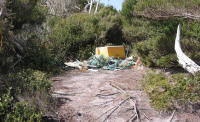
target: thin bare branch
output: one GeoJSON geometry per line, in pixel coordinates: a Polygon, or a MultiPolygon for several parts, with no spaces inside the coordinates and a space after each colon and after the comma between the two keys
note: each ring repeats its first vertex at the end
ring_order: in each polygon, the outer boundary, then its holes
{"type": "Polygon", "coordinates": [[[104,122],[109,118],[110,118],[111,115],[122,105],[131,98],[129,96],[128,98],[124,100],[121,102],[116,106],[115,107],[110,113],[110,114],[107,115],[103,122],[104,122]]]}

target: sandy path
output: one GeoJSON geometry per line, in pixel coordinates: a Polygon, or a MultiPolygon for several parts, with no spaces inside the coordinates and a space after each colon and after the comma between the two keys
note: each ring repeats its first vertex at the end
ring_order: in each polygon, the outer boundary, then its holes
{"type": "MultiPolygon", "coordinates": [[[[146,122],[150,121],[144,116],[144,114],[148,116],[151,120],[151,122],[167,122],[169,115],[162,115],[158,112],[153,109],[150,105],[150,101],[148,97],[142,89],[138,86],[140,81],[142,80],[145,73],[145,67],[138,67],[132,70],[114,71],[101,71],[95,72],[91,71],[81,72],[77,71],[67,72],[60,76],[52,78],[55,81],[53,85],[54,96],[59,98],[63,100],[63,104],[60,106],[59,111],[62,115],[64,119],[70,122],[103,122],[107,116],[112,110],[107,113],[103,115],[102,114],[112,108],[116,106],[125,99],[126,99],[128,95],[119,93],[121,91],[112,86],[118,86],[125,91],[130,95],[133,96],[135,101],[137,101],[137,107],[139,111],[142,122],[146,122]]],[[[128,100],[118,108],[111,116],[106,119],[106,122],[127,122],[134,113],[133,104],[131,104],[131,100],[128,100]]]]}

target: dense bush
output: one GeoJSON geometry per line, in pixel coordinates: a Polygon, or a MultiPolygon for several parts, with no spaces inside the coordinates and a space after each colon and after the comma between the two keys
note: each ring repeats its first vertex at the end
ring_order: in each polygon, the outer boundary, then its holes
{"type": "MultiPolygon", "coordinates": [[[[0,20],[1,25],[0,28],[1,34],[0,61],[0,72],[2,73],[6,73],[12,70],[21,63],[24,67],[25,66],[30,65],[36,69],[40,69],[47,70],[48,67],[52,65],[52,63],[49,55],[47,50],[42,42],[44,37],[45,36],[41,37],[42,33],[37,29],[35,24],[41,24],[45,19],[46,15],[45,15],[47,11],[45,7],[41,5],[39,1],[35,0],[36,1],[28,0],[27,1],[21,0],[17,0],[13,1],[7,0],[5,2],[5,7],[6,7],[2,16],[0,20]],[[23,28],[27,26],[23,26],[25,25],[31,25],[33,26],[28,29],[30,30],[23,28]],[[41,59],[40,61],[36,59],[36,56],[40,58],[41,59]],[[18,38],[19,36],[23,38],[18,38]]],[[[45,31],[45,29],[42,30],[45,31]]]]}
{"type": "Polygon", "coordinates": [[[133,13],[132,13],[134,10],[136,3],[137,5],[137,0],[125,0],[123,3],[123,5],[121,13],[123,15],[124,19],[124,21],[129,23],[130,25],[133,15],[133,13]]]}
{"type": "Polygon", "coordinates": [[[11,96],[7,96],[6,99],[4,95],[0,103],[1,104],[0,109],[0,110],[2,113],[0,115],[1,121],[12,122],[31,122],[35,121],[38,122],[42,120],[42,113],[37,110],[36,107],[31,106],[26,102],[20,102],[14,103],[14,101],[10,98],[13,98],[11,96]]]}
{"type": "MultiPolygon", "coordinates": [[[[124,10],[130,10],[127,12],[131,13],[132,17],[131,18],[127,17],[127,19],[131,19],[131,23],[127,25],[123,20],[124,24],[125,23],[123,28],[124,36],[125,40],[132,42],[134,46],[133,50],[141,57],[143,63],[148,66],[169,68],[170,67],[177,67],[178,65],[176,55],[174,50],[174,46],[176,31],[178,24],[182,24],[181,32],[182,48],[185,53],[196,62],[199,64],[200,62],[198,55],[199,55],[199,37],[198,28],[200,27],[200,23],[198,21],[187,19],[180,18],[162,19],[150,19],[146,16],[142,14],[135,14],[142,11],[146,14],[151,14],[151,12],[146,10],[146,8],[150,7],[155,4],[160,4],[155,7],[158,7],[157,10],[159,10],[159,5],[167,7],[162,7],[162,10],[167,10],[169,8],[182,3],[177,1],[175,2],[167,2],[166,5],[163,1],[157,2],[147,1],[146,1],[139,1],[136,5],[133,3],[131,4],[135,7],[134,11],[127,6],[122,6],[124,10]]],[[[192,6],[192,3],[187,3],[187,2],[183,4],[187,4],[186,8],[192,6]]],[[[124,5],[126,5],[129,1],[125,1],[124,5]]],[[[183,9],[184,9],[184,6],[179,6],[183,9]]]]}
{"type": "Polygon", "coordinates": [[[193,76],[189,76],[186,74],[181,73],[177,74],[173,74],[172,76],[168,76],[162,72],[157,73],[151,72],[150,72],[145,76],[144,87],[147,93],[150,97],[153,108],[154,106],[156,109],[163,110],[169,110],[178,109],[187,110],[188,105],[191,105],[200,104],[199,102],[200,96],[200,91],[199,84],[200,86],[199,79],[199,75],[193,76]]]}
{"type": "MultiPolygon", "coordinates": [[[[50,17],[46,15],[47,10],[40,2],[40,0],[5,0],[6,14],[0,18],[0,31],[3,31],[0,34],[2,40],[0,40],[0,74],[0,99],[0,121],[41,121],[42,117],[53,108],[51,95],[51,84],[48,79],[48,78],[44,72],[52,72],[52,70],[57,69],[57,63],[67,60],[76,58],[81,59],[89,58],[94,52],[96,46],[102,46],[108,44],[122,44],[123,37],[122,32],[122,23],[119,14],[111,7],[106,7],[101,9],[97,15],[89,15],[85,13],[74,14],[69,17],[61,17],[53,16],[50,17]],[[48,23],[44,23],[47,16],[49,18],[48,23]]],[[[81,1],[77,0],[76,3],[81,5],[77,7],[83,8],[85,0],[81,1]]]]}
{"type": "Polygon", "coordinates": [[[122,44],[122,25],[121,20],[116,10],[115,10],[111,7],[107,7],[103,9],[101,9],[99,13],[95,15],[90,15],[82,13],[70,16],[70,17],[65,18],[53,17],[48,23],[49,27],[53,29],[49,37],[50,48],[53,53],[57,58],[64,61],[64,60],[75,59],[86,59],[93,55],[95,50],[95,47],[105,45],[109,43],[116,44],[122,44]]]}
{"type": "Polygon", "coordinates": [[[47,74],[42,73],[42,72],[29,69],[25,70],[23,70],[17,73],[14,73],[6,75],[2,78],[2,81],[4,86],[0,91],[1,96],[0,97],[0,117],[2,121],[41,121],[42,119],[42,112],[46,112],[47,109],[51,99],[52,99],[50,93],[51,83],[46,75],[47,74]]]}
{"type": "MultiPolygon", "coordinates": [[[[20,63],[21,66],[43,71],[47,72],[51,73],[50,72],[54,73],[59,72],[58,64],[48,48],[46,47],[45,43],[41,41],[41,39],[36,36],[33,35],[27,39],[26,42],[26,47],[24,48],[25,52],[25,54],[22,59],[20,63]]],[[[21,34],[22,36],[22,33],[21,34]]]]}
{"type": "Polygon", "coordinates": [[[14,93],[18,95],[19,94],[28,93],[33,95],[35,93],[40,91],[42,92],[46,92],[50,91],[51,83],[48,79],[48,78],[45,73],[35,70],[37,71],[30,69],[26,69],[28,70],[23,70],[17,73],[13,73],[8,76],[9,77],[8,81],[5,82],[7,86],[12,87],[13,94],[14,93]]]}
{"type": "MultiPolygon", "coordinates": [[[[176,60],[177,60],[174,49],[174,42],[175,38],[177,21],[161,21],[155,22],[153,21],[143,25],[144,26],[142,31],[145,31],[145,33],[143,33],[147,35],[142,35],[144,40],[141,41],[137,43],[134,47],[138,54],[142,59],[143,63],[147,65],[147,66],[151,66],[168,67],[176,66],[177,64],[176,60]]],[[[139,26],[136,27],[140,28],[139,26]]]]}
{"type": "MultiPolygon", "coordinates": [[[[142,57],[142,61],[148,66],[169,67],[174,67],[178,66],[177,61],[176,55],[174,49],[174,45],[175,41],[176,31],[178,23],[182,24],[181,32],[182,48],[184,52],[196,62],[199,64],[200,62],[198,55],[199,55],[199,50],[200,48],[198,47],[199,41],[199,35],[197,30],[196,29],[200,27],[200,26],[199,22],[195,21],[185,20],[171,20],[167,21],[151,21],[148,25],[144,25],[146,29],[141,31],[151,34],[145,40],[143,36],[144,40],[136,44],[134,49],[136,49],[137,53],[142,57]]],[[[139,28],[141,28],[138,26],[134,26],[139,28]]]]}
{"type": "Polygon", "coordinates": [[[10,0],[6,0],[6,6],[8,10],[12,13],[12,19],[9,21],[12,21],[15,29],[21,29],[22,25],[26,23],[33,24],[39,24],[43,22],[46,17],[45,15],[47,14],[47,10],[44,6],[40,4],[40,0],[10,0]]]}
{"type": "Polygon", "coordinates": [[[6,72],[9,68],[10,67],[12,66],[15,59],[16,49],[14,41],[12,39],[13,36],[11,31],[10,30],[12,27],[12,25],[10,21],[8,21],[6,17],[1,17],[0,20],[0,72],[6,72]]]}
{"type": "Polygon", "coordinates": [[[44,15],[45,10],[35,1],[26,1],[20,0],[12,1],[8,0],[5,1],[6,7],[3,14],[0,19],[1,26],[0,27],[0,39],[1,37],[0,46],[0,121],[6,121],[10,122],[21,121],[41,121],[42,117],[47,105],[51,99],[50,90],[51,85],[48,79],[44,73],[38,71],[30,70],[21,70],[25,67],[30,67],[36,69],[42,69],[46,71],[45,67],[50,63],[46,61],[48,56],[49,56],[45,48],[40,41],[40,39],[36,39],[33,35],[33,32],[28,38],[20,39],[17,38],[18,29],[22,29],[23,25],[27,23],[33,24],[37,24],[41,23],[44,19],[44,15]],[[36,60],[36,55],[37,57],[42,57],[42,64],[40,60],[36,60]],[[12,72],[17,70],[19,73],[12,72]],[[44,66],[45,62],[47,64],[44,66]],[[38,42],[34,41],[37,40],[38,42]]]}
{"type": "Polygon", "coordinates": [[[71,17],[65,19],[61,18],[52,18],[50,24],[51,29],[52,27],[52,33],[51,33],[49,38],[50,40],[50,48],[52,49],[52,53],[61,60],[67,60],[64,58],[70,58],[74,57],[79,58],[78,55],[80,55],[80,59],[82,57],[88,57],[90,54],[89,53],[92,52],[92,46],[94,45],[93,40],[95,37],[95,28],[93,22],[98,21],[88,16],[90,15],[79,14],[81,15],[74,15],[71,17]],[[88,47],[88,55],[86,52],[86,56],[82,55],[81,57],[81,54],[83,52],[78,52],[84,50],[80,48],[82,48],[86,49],[85,47],[88,45],[89,49],[88,47]]]}

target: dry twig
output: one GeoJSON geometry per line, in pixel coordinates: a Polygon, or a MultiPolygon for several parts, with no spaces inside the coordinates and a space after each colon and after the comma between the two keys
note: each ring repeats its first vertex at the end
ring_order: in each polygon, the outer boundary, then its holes
{"type": "Polygon", "coordinates": [[[110,114],[107,115],[103,122],[105,122],[112,114],[113,113],[123,104],[128,100],[131,98],[129,96],[128,98],[124,100],[121,102],[116,106],[115,107],[110,113],[110,114]]]}
{"type": "Polygon", "coordinates": [[[174,117],[175,111],[174,111],[168,121],[168,122],[172,122],[172,121],[174,117]]]}
{"type": "Polygon", "coordinates": [[[98,97],[104,97],[111,96],[121,93],[119,92],[115,92],[117,93],[104,94],[99,94],[95,95],[98,97]]]}
{"type": "Polygon", "coordinates": [[[131,122],[137,117],[135,113],[127,120],[127,122],[131,122]]]}
{"type": "Polygon", "coordinates": [[[144,112],[144,116],[150,121],[151,120],[144,112]]]}
{"type": "Polygon", "coordinates": [[[136,101],[135,103],[131,97],[131,101],[135,109],[134,110],[137,117],[137,121],[140,122],[141,121],[140,118],[139,112],[136,105],[136,101]]]}
{"type": "Polygon", "coordinates": [[[108,101],[107,101],[103,103],[94,105],[95,106],[104,106],[102,105],[107,106],[109,106],[107,105],[115,100],[110,100],[108,101]]]}
{"type": "Polygon", "coordinates": [[[137,119],[138,122],[142,121],[140,119],[139,110],[138,110],[136,105],[136,101],[133,100],[134,97],[129,94],[125,91],[119,87],[115,85],[110,83],[111,86],[121,91],[121,95],[123,93],[129,96],[128,98],[132,99],[131,100],[131,104],[133,105],[134,109],[137,119]]]}

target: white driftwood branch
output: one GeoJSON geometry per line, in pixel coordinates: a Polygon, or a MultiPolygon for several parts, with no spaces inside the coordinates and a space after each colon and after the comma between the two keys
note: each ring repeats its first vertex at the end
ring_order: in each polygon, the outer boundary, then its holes
{"type": "Polygon", "coordinates": [[[3,12],[4,4],[3,0],[0,0],[0,16],[1,16],[3,12]]]}
{"type": "Polygon", "coordinates": [[[181,44],[179,43],[181,43],[180,36],[180,29],[181,27],[179,23],[177,30],[177,33],[175,43],[175,49],[178,59],[179,64],[186,70],[191,73],[194,74],[199,71],[200,71],[200,66],[199,66],[187,56],[185,55],[181,48],[181,44]]]}
{"type": "Polygon", "coordinates": [[[96,4],[96,7],[94,13],[95,15],[97,13],[100,1],[101,0],[97,0],[95,1],[96,0],[91,0],[89,4],[90,8],[89,9],[89,15],[91,13],[94,1],[96,4]]]}
{"type": "Polygon", "coordinates": [[[92,8],[93,4],[93,0],[91,0],[90,4],[89,13],[90,15],[92,8]]]}
{"type": "Polygon", "coordinates": [[[97,12],[100,0],[98,0],[96,6],[95,13],[94,11],[95,15],[97,12]]]}

